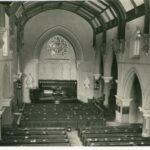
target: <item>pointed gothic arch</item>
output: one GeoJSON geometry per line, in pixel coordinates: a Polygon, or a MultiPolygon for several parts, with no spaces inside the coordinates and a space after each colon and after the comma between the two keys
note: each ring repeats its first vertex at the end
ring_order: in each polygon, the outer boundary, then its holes
{"type": "Polygon", "coordinates": [[[83,59],[83,53],[82,48],[76,36],[70,31],[64,27],[62,26],[57,26],[55,27],[50,29],[44,32],[39,38],[35,44],[35,49],[34,47],[33,55],[35,59],[39,58],[40,53],[41,49],[42,46],[45,41],[49,39],[49,37],[53,37],[55,35],[60,35],[64,37],[64,38],[70,42],[74,50],[77,62],[78,61],[83,61],[84,57],[83,59]]]}
{"type": "Polygon", "coordinates": [[[130,69],[125,77],[126,77],[123,84],[123,93],[124,91],[123,96],[126,98],[130,98],[130,94],[133,83],[135,76],[136,75],[139,81],[141,89],[142,95],[142,99],[144,99],[143,94],[143,87],[141,79],[139,74],[135,67],[134,67],[130,69]]]}

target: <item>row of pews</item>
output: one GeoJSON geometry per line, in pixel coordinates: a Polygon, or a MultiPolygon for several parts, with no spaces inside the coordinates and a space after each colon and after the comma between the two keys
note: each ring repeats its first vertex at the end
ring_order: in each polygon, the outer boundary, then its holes
{"type": "Polygon", "coordinates": [[[90,127],[80,128],[78,131],[79,136],[81,141],[82,141],[84,146],[150,146],[150,137],[143,137],[141,136],[142,130],[142,126],[138,124],[131,124],[133,125],[125,126],[119,126],[115,127],[111,126],[99,127],[90,127]]]}
{"type": "Polygon", "coordinates": [[[93,126],[98,125],[105,124],[105,120],[103,116],[102,117],[102,112],[92,104],[76,103],[65,103],[56,104],[48,103],[46,104],[32,104],[30,105],[26,104],[21,119],[21,127],[64,127],[68,128],[69,127],[77,129],[77,128],[87,126],[93,126]]]}
{"type": "Polygon", "coordinates": [[[70,146],[70,143],[68,138],[66,129],[61,127],[59,128],[25,128],[7,129],[3,129],[2,132],[2,141],[0,141],[0,145],[3,146],[70,146]]]}

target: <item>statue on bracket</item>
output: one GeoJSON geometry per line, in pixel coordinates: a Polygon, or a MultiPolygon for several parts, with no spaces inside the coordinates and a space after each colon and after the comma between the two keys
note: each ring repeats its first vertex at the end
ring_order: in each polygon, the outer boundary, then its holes
{"type": "Polygon", "coordinates": [[[30,72],[29,75],[26,76],[25,81],[25,87],[31,89],[34,87],[34,80],[30,72]]]}
{"type": "Polygon", "coordinates": [[[90,88],[90,81],[88,77],[86,77],[83,84],[84,84],[84,87],[88,89],[90,88]]]}

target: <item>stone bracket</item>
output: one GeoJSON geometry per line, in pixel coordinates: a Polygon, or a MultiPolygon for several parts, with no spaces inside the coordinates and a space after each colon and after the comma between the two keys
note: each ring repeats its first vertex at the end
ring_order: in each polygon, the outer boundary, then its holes
{"type": "Polygon", "coordinates": [[[150,117],[150,109],[146,109],[146,108],[139,107],[139,109],[142,113],[143,111],[143,116],[146,117],[150,117]]]}
{"type": "Polygon", "coordinates": [[[4,107],[10,107],[11,105],[11,103],[12,99],[10,98],[6,98],[8,99],[3,99],[1,102],[1,106],[4,107]]]}
{"type": "Polygon", "coordinates": [[[116,96],[116,101],[117,105],[121,106],[122,107],[129,107],[130,103],[133,99],[131,98],[124,98],[117,95],[116,96]]]}

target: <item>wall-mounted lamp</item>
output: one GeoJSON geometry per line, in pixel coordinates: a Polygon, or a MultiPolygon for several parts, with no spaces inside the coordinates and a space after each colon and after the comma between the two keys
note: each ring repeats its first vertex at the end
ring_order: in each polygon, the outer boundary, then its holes
{"type": "Polygon", "coordinates": [[[94,74],[94,89],[99,89],[100,85],[101,74],[94,74]]]}

